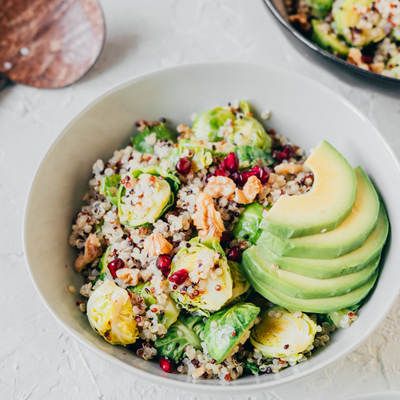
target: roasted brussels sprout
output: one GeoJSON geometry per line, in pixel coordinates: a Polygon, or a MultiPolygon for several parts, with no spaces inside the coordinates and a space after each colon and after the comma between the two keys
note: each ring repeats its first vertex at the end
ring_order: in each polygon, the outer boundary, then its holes
{"type": "Polygon", "coordinates": [[[171,141],[175,143],[177,139],[174,133],[173,133],[166,127],[164,123],[161,122],[157,125],[150,127],[147,126],[141,133],[139,133],[136,137],[132,138],[132,147],[136,150],[143,153],[152,154],[154,153],[154,144],[159,140],[167,140],[171,141]]]}
{"type": "Polygon", "coordinates": [[[220,135],[220,128],[225,126],[228,120],[234,120],[235,116],[231,111],[230,107],[217,107],[198,114],[192,125],[192,130],[197,140],[200,140],[214,142],[223,141],[224,139],[223,135],[220,135]]]}
{"type": "MultiPolygon", "coordinates": [[[[158,322],[164,325],[167,330],[177,319],[180,311],[177,306],[175,302],[168,296],[164,304],[160,305],[164,308],[165,313],[163,314],[165,315],[157,314],[158,322]]],[[[134,287],[129,287],[130,291],[143,298],[145,303],[147,307],[158,303],[157,299],[153,295],[150,289],[152,286],[150,282],[146,282],[134,287]]]]}
{"type": "Polygon", "coordinates": [[[101,184],[98,192],[108,198],[113,205],[118,205],[118,199],[117,194],[119,185],[121,180],[121,176],[119,175],[113,175],[111,176],[102,178],[101,180],[101,184]]]}
{"type": "Polygon", "coordinates": [[[234,261],[228,261],[228,262],[232,276],[233,282],[233,287],[232,296],[224,306],[231,305],[240,301],[244,301],[248,296],[251,290],[251,287],[244,274],[243,269],[241,264],[234,261]]]}
{"type": "Polygon", "coordinates": [[[239,159],[239,167],[240,169],[252,167],[256,165],[263,166],[269,166],[275,163],[275,161],[270,154],[262,150],[258,147],[246,146],[237,146],[236,153],[239,159]]]}
{"type": "Polygon", "coordinates": [[[159,166],[150,166],[144,168],[135,170],[123,177],[117,194],[118,198],[118,205],[119,217],[121,222],[130,226],[135,227],[154,222],[174,203],[174,192],[177,192],[180,182],[178,178],[172,173],[165,170],[159,166]]]}
{"type": "Polygon", "coordinates": [[[135,319],[133,312],[133,308],[127,291],[119,287],[112,281],[106,280],[102,285],[98,287],[90,297],[87,306],[87,315],[91,326],[98,334],[102,336],[110,343],[114,345],[128,345],[134,343],[137,339],[139,334],[135,319]]]}
{"type": "Polygon", "coordinates": [[[217,311],[232,297],[233,283],[230,269],[223,250],[216,238],[208,238],[202,242],[197,238],[192,239],[189,243],[190,247],[183,247],[176,255],[172,261],[169,279],[172,290],[170,294],[172,298],[189,311],[208,316],[212,312],[217,311]]]}
{"type": "Polygon", "coordinates": [[[260,203],[256,202],[247,206],[240,216],[239,219],[235,225],[233,230],[233,234],[236,239],[243,239],[250,242],[255,245],[261,233],[259,226],[262,220],[263,207],[260,203]]]}
{"type": "Polygon", "coordinates": [[[207,349],[211,357],[219,363],[223,362],[227,357],[236,353],[239,349],[239,344],[244,344],[248,338],[252,327],[261,309],[250,303],[245,303],[241,302],[236,304],[229,308],[225,308],[214,314],[208,319],[204,331],[204,340],[207,346],[207,349]]]}
{"type": "Polygon", "coordinates": [[[180,315],[177,320],[168,330],[167,334],[163,337],[156,340],[155,345],[157,349],[157,354],[161,356],[166,356],[172,358],[176,363],[182,356],[186,346],[192,346],[197,350],[202,350],[201,341],[199,337],[200,333],[204,330],[203,316],[193,316],[187,317],[180,315]]]}
{"type": "Polygon", "coordinates": [[[213,160],[212,152],[206,146],[202,145],[197,142],[192,140],[183,139],[178,142],[178,147],[176,147],[168,158],[174,165],[178,162],[180,158],[186,157],[190,159],[192,168],[195,173],[202,169],[207,167],[212,164],[213,160]]]}
{"type": "Polygon", "coordinates": [[[265,357],[276,358],[291,356],[298,356],[305,351],[312,345],[317,329],[316,325],[306,314],[299,312],[290,312],[281,307],[276,306],[268,309],[260,315],[261,321],[252,331],[250,338],[251,342],[255,348],[259,350],[265,357]]]}

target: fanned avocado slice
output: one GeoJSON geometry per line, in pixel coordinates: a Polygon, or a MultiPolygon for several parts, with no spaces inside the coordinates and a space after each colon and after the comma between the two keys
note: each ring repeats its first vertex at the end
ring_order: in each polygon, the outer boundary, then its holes
{"type": "Polygon", "coordinates": [[[312,40],[318,45],[325,50],[331,53],[338,53],[340,56],[345,57],[348,55],[350,49],[349,48],[344,41],[339,39],[337,35],[331,31],[326,32],[330,29],[329,24],[323,21],[314,19],[312,22],[313,31],[312,36],[312,40]]]}

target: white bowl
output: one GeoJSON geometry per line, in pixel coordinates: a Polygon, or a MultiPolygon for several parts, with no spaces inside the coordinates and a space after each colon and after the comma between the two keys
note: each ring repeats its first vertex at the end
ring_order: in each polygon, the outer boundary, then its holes
{"type": "Polygon", "coordinates": [[[326,139],[341,151],[353,166],[360,165],[365,169],[382,195],[391,221],[391,241],[399,244],[400,208],[397,203],[400,196],[400,174],[399,165],[391,150],[369,120],[348,102],[323,86],[297,74],[265,66],[240,63],[220,63],[182,66],[148,74],[130,81],[105,94],[82,112],[60,135],[48,152],[38,170],[32,186],[26,210],[24,240],[26,258],[33,281],[40,295],[54,317],[77,339],[97,354],[128,371],[150,381],[180,389],[216,394],[241,394],[273,388],[323,369],[350,352],[373,332],[387,313],[399,293],[400,271],[398,264],[400,245],[388,250],[390,239],[387,245],[385,264],[373,297],[361,310],[359,320],[349,329],[337,332],[328,346],[306,362],[275,375],[247,376],[228,383],[217,380],[200,380],[195,383],[186,375],[164,373],[156,363],[144,361],[122,347],[111,346],[90,328],[86,318],[75,305],[80,294],[70,295],[66,290],[67,285],[81,286],[82,278],[73,268],[76,251],[68,245],[72,220],[80,208],[82,196],[87,189],[93,163],[98,159],[109,159],[115,150],[127,145],[134,129],[134,122],[140,119],[150,120],[166,117],[176,124],[182,123],[191,124],[191,114],[242,98],[248,100],[259,113],[272,109],[272,118],[267,124],[307,150],[317,145],[321,139],[326,139]]]}

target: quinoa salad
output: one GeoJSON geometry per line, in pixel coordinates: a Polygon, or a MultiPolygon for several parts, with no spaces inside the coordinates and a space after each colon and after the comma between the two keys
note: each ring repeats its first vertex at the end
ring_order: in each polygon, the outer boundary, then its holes
{"type": "Polygon", "coordinates": [[[396,79],[400,79],[400,0],[285,0],[290,22],[300,30],[314,42],[322,48],[333,54],[362,69],[396,79]]]}
{"type": "Polygon", "coordinates": [[[124,346],[142,359],[156,361],[164,372],[190,375],[194,379],[219,379],[225,382],[250,374],[258,375],[275,373],[307,360],[315,349],[325,346],[336,329],[348,328],[357,318],[362,302],[375,283],[381,252],[386,240],[388,223],[385,211],[369,179],[359,166],[353,169],[344,157],[329,143],[322,141],[307,159],[303,150],[267,127],[271,114],[268,110],[255,119],[248,103],[242,100],[192,115],[192,127],[181,124],[174,128],[165,117],[153,122],[143,120],[136,123],[136,132],[127,147],[116,151],[108,161],[98,160],[94,163],[88,191],[83,198],[84,204],[73,222],[69,243],[78,250],[75,268],[84,278],[76,308],[86,314],[90,327],[112,345],[124,346]],[[357,206],[357,215],[350,211],[357,206]]]}

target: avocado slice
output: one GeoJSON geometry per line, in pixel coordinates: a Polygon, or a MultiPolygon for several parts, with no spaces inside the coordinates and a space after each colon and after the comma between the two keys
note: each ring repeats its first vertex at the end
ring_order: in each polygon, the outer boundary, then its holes
{"type": "Polygon", "coordinates": [[[328,14],[332,8],[333,0],[306,0],[306,3],[310,8],[311,15],[317,18],[322,18],[328,14]]]}
{"type": "Polygon", "coordinates": [[[354,170],[343,156],[331,145],[323,140],[317,147],[304,164],[314,172],[314,184],[309,192],[300,196],[281,196],[260,224],[260,229],[282,238],[294,238],[318,234],[324,229],[328,231],[335,229],[338,225],[348,217],[352,210],[355,201],[357,189],[357,183],[354,170]]]}
{"type": "Polygon", "coordinates": [[[324,21],[314,19],[312,22],[313,31],[312,36],[312,41],[325,50],[331,53],[338,53],[340,56],[345,57],[348,55],[350,49],[343,40],[340,40],[338,36],[332,31],[327,31],[326,26],[330,30],[329,24],[324,21]]]}
{"type": "MultiPolygon", "coordinates": [[[[333,231],[321,233],[315,235],[291,239],[282,239],[268,232],[263,232],[260,237],[257,243],[261,243],[276,254],[283,256],[299,257],[317,259],[333,259],[349,253],[361,247],[372,232],[376,227],[378,218],[380,202],[377,194],[370,180],[361,167],[356,167],[355,172],[357,179],[357,195],[352,212],[347,219],[333,231]]],[[[332,192],[332,198],[336,194],[332,192]]]]}
{"type": "Polygon", "coordinates": [[[323,298],[339,296],[343,295],[363,285],[372,276],[379,264],[380,255],[371,262],[362,270],[351,274],[329,279],[320,279],[312,278],[297,274],[277,268],[263,257],[263,255],[257,250],[257,246],[253,246],[243,254],[243,267],[260,283],[264,283],[277,290],[289,296],[304,299],[323,298]]]}
{"type": "Polygon", "coordinates": [[[357,29],[357,34],[354,36],[354,30],[363,18],[371,9],[375,0],[338,0],[333,5],[332,12],[336,28],[339,34],[343,36],[350,45],[361,48],[366,46],[369,44],[378,42],[388,35],[380,25],[381,24],[374,23],[371,28],[367,29],[368,28],[357,29]]]}
{"type": "Polygon", "coordinates": [[[386,241],[389,225],[384,206],[381,203],[377,226],[362,246],[358,249],[339,258],[329,260],[289,257],[281,256],[277,255],[261,244],[257,245],[257,249],[263,256],[267,260],[278,265],[280,269],[288,271],[313,278],[317,278],[321,279],[332,278],[356,272],[361,270],[367,266],[370,262],[380,254],[386,241]]]}
{"type": "Polygon", "coordinates": [[[245,268],[247,278],[255,290],[270,301],[289,310],[305,312],[320,313],[324,314],[333,311],[349,307],[358,303],[367,296],[369,292],[373,287],[378,275],[378,269],[366,283],[355,290],[341,296],[315,299],[300,299],[289,296],[259,281],[251,276],[245,268]]]}

